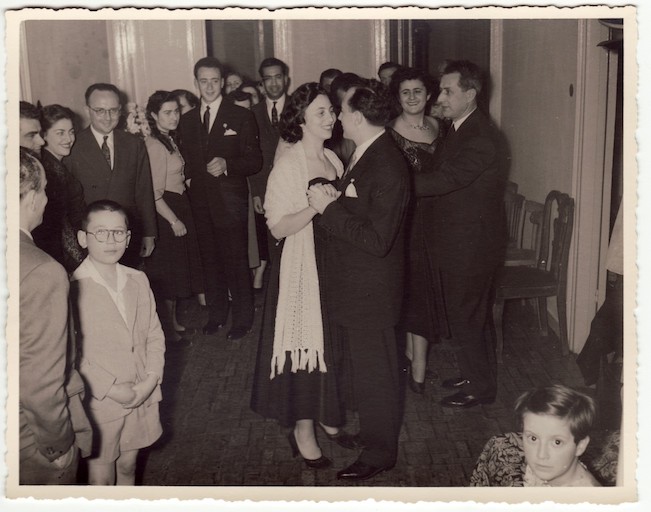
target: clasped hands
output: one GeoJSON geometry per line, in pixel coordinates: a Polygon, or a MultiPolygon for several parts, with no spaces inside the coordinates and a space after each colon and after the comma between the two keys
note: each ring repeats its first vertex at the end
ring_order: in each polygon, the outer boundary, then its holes
{"type": "Polygon", "coordinates": [[[226,159],[219,157],[213,157],[207,164],[206,168],[208,173],[215,177],[218,177],[226,172],[227,168],[226,159]]]}
{"type": "Polygon", "coordinates": [[[315,210],[320,214],[322,214],[328,205],[335,201],[342,194],[333,185],[320,183],[311,186],[307,191],[307,195],[309,206],[315,210]]]}
{"type": "Polygon", "coordinates": [[[113,384],[106,396],[117,402],[127,409],[132,409],[140,406],[151,394],[156,386],[158,379],[154,374],[149,374],[146,379],[136,384],[132,382],[128,382],[117,384],[113,384]]]}

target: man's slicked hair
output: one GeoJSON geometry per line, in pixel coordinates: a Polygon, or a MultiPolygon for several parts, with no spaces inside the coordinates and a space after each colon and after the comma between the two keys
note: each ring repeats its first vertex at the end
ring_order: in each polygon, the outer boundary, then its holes
{"type": "Polygon", "coordinates": [[[117,97],[119,102],[122,103],[122,94],[118,88],[114,85],[109,83],[95,83],[88,87],[85,93],[85,101],[88,106],[89,104],[89,99],[93,92],[98,91],[110,92],[114,93],[117,97]]]}
{"type": "Polygon", "coordinates": [[[480,67],[472,62],[465,60],[457,60],[453,61],[448,61],[443,68],[442,74],[446,74],[459,73],[459,87],[465,91],[473,89],[477,92],[477,96],[479,96],[483,89],[484,79],[484,74],[480,67]]]}
{"type": "Polygon", "coordinates": [[[31,151],[23,147],[20,147],[20,175],[19,196],[21,200],[31,189],[40,192],[43,188],[43,178],[45,177],[45,173],[41,164],[31,151]]]}
{"type": "Polygon", "coordinates": [[[367,80],[365,86],[356,86],[354,92],[348,101],[348,105],[352,111],[359,111],[371,125],[384,127],[390,120],[393,116],[392,102],[386,87],[377,80],[367,80]]]}
{"type": "Polygon", "coordinates": [[[289,69],[286,63],[274,57],[270,57],[263,60],[260,65],[258,70],[260,77],[263,77],[263,69],[270,67],[277,66],[281,67],[282,72],[284,76],[288,76],[289,72],[289,69]]]}
{"type": "Polygon", "coordinates": [[[193,72],[195,79],[197,78],[199,69],[202,68],[207,68],[218,69],[220,72],[220,76],[224,79],[224,71],[222,63],[218,59],[214,57],[207,56],[200,59],[195,63],[193,72]]]}
{"type": "Polygon", "coordinates": [[[20,119],[33,119],[40,120],[40,109],[32,104],[28,102],[24,101],[20,101],[20,119]]]}

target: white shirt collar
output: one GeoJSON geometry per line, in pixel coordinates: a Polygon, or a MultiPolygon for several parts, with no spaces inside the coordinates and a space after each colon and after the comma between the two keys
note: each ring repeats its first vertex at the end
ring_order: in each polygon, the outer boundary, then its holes
{"type": "Polygon", "coordinates": [[[273,103],[275,102],[279,117],[285,105],[286,94],[284,94],[276,100],[272,100],[269,98],[265,98],[268,113],[271,120],[271,112],[273,107],[273,103]]]}
{"type": "Polygon", "coordinates": [[[113,149],[113,145],[114,137],[113,130],[108,134],[102,134],[96,130],[90,125],[91,131],[99,146],[101,147],[104,141],[104,137],[107,137],[106,141],[110,149],[113,149]]]}
{"type": "Polygon", "coordinates": [[[29,238],[33,240],[33,236],[30,231],[27,230],[20,227],[20,231],[26,234],[29,238]]]}
{"type": "Polygon", "coordinates": [[[358,146],[356,148],[350,161],[358,162],[365,152],[370,146],[374,142],[381,136],[386,132],[383,128],[382,130],[375,135],[358,146]]]}
{"type": "Polygon", "coordinates": [[[207,106],[210,106],[211,117],[215,115],[219,108],[223,99],[223,95],[221,93],[220,96],[211,103],[207,103],[201,98],[201,116],[203,117],[207,106]]]}
{"type": "Polygon", "coordinates": [[[122,293],[127,281],[128,275],[130,269],[120,264],[116,264],[117,276],[117,291],[112,288],[104,279],[88,255],[74,272],[71,278],[72,281],[79,280],[86,278],[90,278],[98,284],[106,289],[117,308],[125,323],[128,323],[126,311],[125,299],[122,293]]]}
{"type": "Polygon", "coordinates": [[[467,114],[461,118],[453,122],[453,124],[455,131],[457,131],[463,122],[475,111],[477,107],[475,107],[467,114]]]}

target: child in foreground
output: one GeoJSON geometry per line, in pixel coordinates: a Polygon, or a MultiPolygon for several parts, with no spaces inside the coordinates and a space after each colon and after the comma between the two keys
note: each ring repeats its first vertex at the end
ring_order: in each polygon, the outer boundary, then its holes
{"type": "Polygon", "coordinates": [[[536,389],[525,393],[516,401],[515,411],[521,421],[523,445],[526,467],[524,477],[524,486],[551,486],[584,487],[601,486],[579,459],[586,449],[590,441],[589,433],[597,413],[593,399],[584,394],[562,385],[554,385],[536,389]]]}
{"type": "Polygon", "coordinates": [[[77,326],[81,356],[79,370],[88,385],[87,409],[95,431],[92,456],[88,459],[88,483],[95,485],[133,485],[135,481],[135,469],[138,450],[150,445],[160,437],[162,431],[157,404],[162,399],[160,385],[163,375],[165,343],[154,300],[147,278],[143,272],[118,264],[128,245],[130,236],[126,211],[114,201],[103,200],[89,204],[78,238],[79,244],[88,251],[88,255],[71,277],[71,300],[77,326]]]}
{"type": "Polygon", "coordinates": [[[470,486],[491,487],[518,487],[541,486],[588,487],[601,485],[579,459],[586,449],[590,441],[589,433],[595,420],[596,412],[594,401],[586,395],[562,385],[553,385],[534,389],[523,394],[516,400],[515,409],[520,431],[507,433],[492,437],[486,444],[476,464],[470,479],[470,486]]]}

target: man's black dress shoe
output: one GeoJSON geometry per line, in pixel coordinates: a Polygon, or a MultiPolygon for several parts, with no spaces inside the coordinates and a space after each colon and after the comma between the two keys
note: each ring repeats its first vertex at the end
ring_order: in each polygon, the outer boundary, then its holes
{"type": "Polygon", "coordinates": [[[361,461],[358,460],[346,468],[337,472],[337,478],[345,480],[357,481],[369,479],[386,470],[391,469],[391,467],[379,467],[371,466],[361,461]]]}
{"type": "Polygon", "coordinates": [[[459,392],[444,398],[441,401],[441,405],[445,407],[449,407],[468,408],[483,404],[490,404],[495,401],[495,397],[479,397],[461,392],[460,390],[459,392]]]}
{"type": "Polygon", "coordinates": [[[206,335],[213,335],[217,333],[224,325],[224,323],[215,321],[213,320],[209,320],[205,325],[203,328],[203,334],[206,335]]]}
{"type": "Polygon", "coordinates": [[[457,378],[452,378],[444,380],[441,384],[443,388],[450,389],[456,389],[460,388],[465,385],[470,383],[470,381],[461,377],[457,378]]]}
{"type": "Polygon", "coordinates": [[[242,338],[248,334],[251,330],[251,328],[243,327],[232,327],[228,333],[228,340],[232,341],[236,341],[242,338]]]}
{"type": "Polygon", "coordinates": [[[329,439],[335,442],[340,446],[346,449],[359,449],[364,447],[360,440],[358,435],[352,435],[340,429],[336,434],[330,434],[325,430],[321,424],[318,425],[323,431],[328,438],[329,439]]]}

